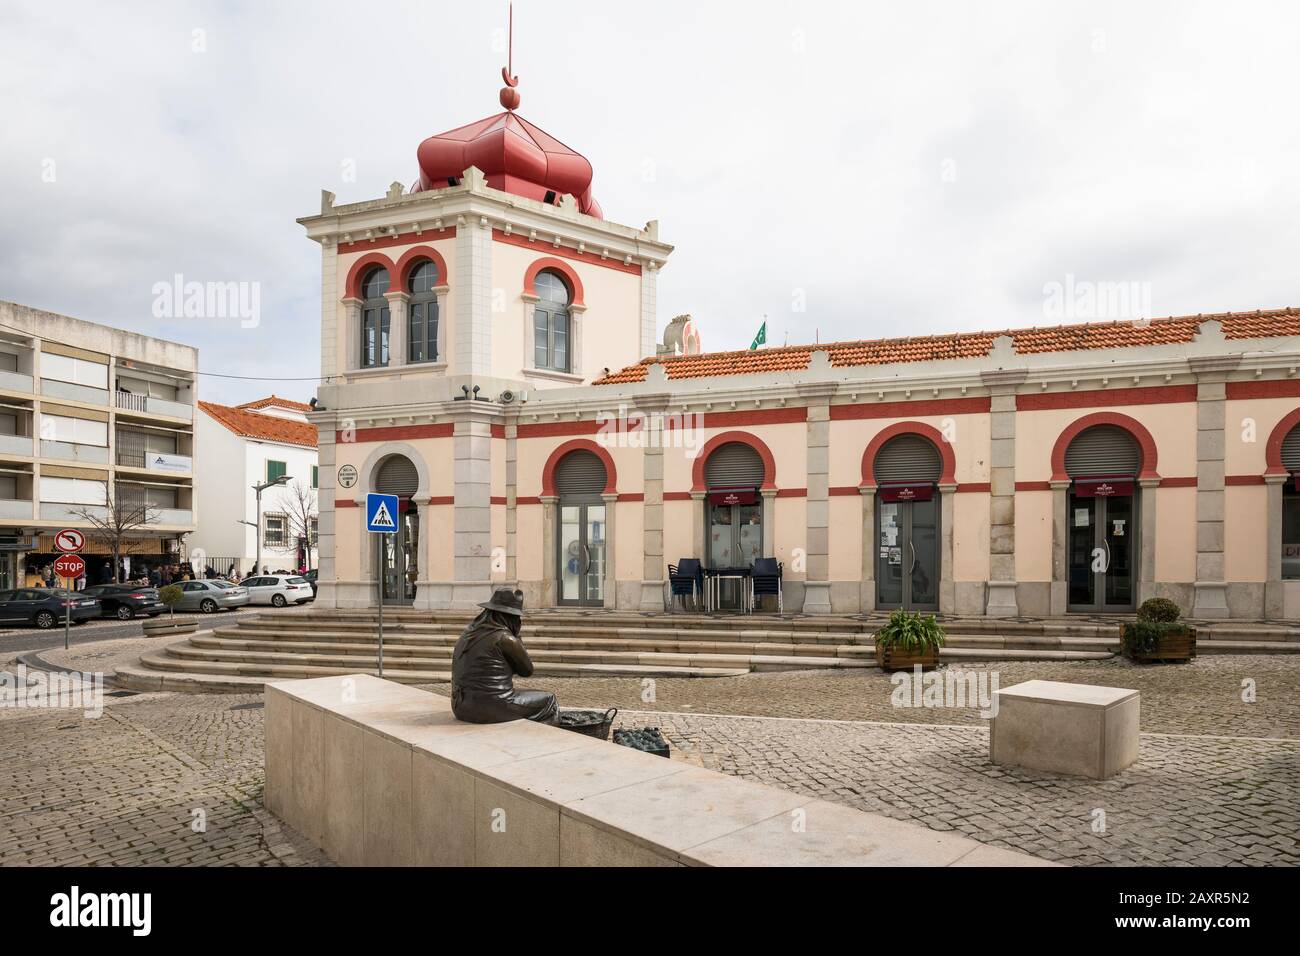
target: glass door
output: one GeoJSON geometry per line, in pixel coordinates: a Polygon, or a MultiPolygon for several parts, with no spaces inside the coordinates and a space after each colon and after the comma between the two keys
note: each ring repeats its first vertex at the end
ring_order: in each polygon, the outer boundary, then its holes
{"type": "Polygon", "coordinates": [[[572,504],[561,503],[559,510],[559,524],[557,564],[558,602],[563,605],[601,607],[604,603],[603,585],[608,557],[605,530],[605,505],[580,503],[572,504]]]}
{"type": "Polygon", "coordinates": [[[1069,497],[1067,553],[1069,610],[1098,612],[1132,610],[1136,594],[1134,560],[1137,551],[1134,544],[1136,500],[1132,495],[1086,497],[1072,493],[1069,497]]]}
{"type": "Polygon", "coordinates": [[[409,605],[414,603],[416,584],[419,577],[418,557],[419,547],[419,525],[418,508],[409,499],[403,498],[399,500],[399,517],[397,531],[391,534],[374,535],[379,541],[383,603],[389,605],[409,605]]]}
{"type": "MultiPolygon", "coordinates": [[[[708,566],[713,569],[751,568],[756,560],[763,556],[762,503],[756,502],[744,504],[708,504],[709,544],[708,566]]],[[[736,579],[725,579],[719,582],[719,603],[722,608],[741,609],[743,582],[736,579]]]]}
{"type": "Polygon", "coordinates": [[[877,607],[881,609],[938,610],[939,556],[939,502],[930,496],[922,500],[885,501],[881,495],[877,504],[877,544],[876,555],[877,607]]]}

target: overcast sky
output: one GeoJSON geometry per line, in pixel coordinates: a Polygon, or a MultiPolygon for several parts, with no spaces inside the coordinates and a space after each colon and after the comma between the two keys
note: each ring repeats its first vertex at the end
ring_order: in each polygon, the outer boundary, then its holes
{"type": "MultiPolygon", "coordinates": [[[[1154,316],[1300,305],[1299,5],[1292,2],[860,3],[518,2],[515,9],[515,62],[524,116],[588,157],[595,167],[594,191],[610,220],[638,226],[655,217],[676,251],[660,276],[660,328],[676,313],[693,313],[708,349],[745,348],[766,314],[770,345],[1064,322],[1046,303],[1051,283],[1129,283],[1154,316]]],[[[321,187],[345,202],[369,199],[416,177],[415,150],[422,138],[498,112],[505,2],[116,3],[3,0],[0,20],[0,298],[198,345],[202,372],[285,380],[202,379],[200,397],[234,403],[272,392],[306,400],[319,370],[319,251],[293,220],[317,211],[321,187]],[[261,323],[153,317],[154,286],[178,273],[190,280],[260,282],[261,323]]]]}

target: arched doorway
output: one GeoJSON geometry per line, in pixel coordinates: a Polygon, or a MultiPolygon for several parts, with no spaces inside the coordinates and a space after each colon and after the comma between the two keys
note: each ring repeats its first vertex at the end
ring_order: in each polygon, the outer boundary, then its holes
{"type": "Polygon", "coordinates": [[[1070,441],[1065,454],[1065,470],[1071,482],[1067,499],[1067,610],[1083,612],[1127,611],[1134,608],[1138,591],[1136,569],[1139,488],[1136,480],[1142,468],[1142,447],[1129,431],[1117,425],[1101,424],[1084,429],[1070,441]]]}
{"type": "Polygon", "coordinates": [[[412,461],[403,455],[394,454],[382,459],[376,470],[373,485],[374,492],[397,495],[399,500],[398,528],[395,534],[372,535],[378,540],[382,602],[393,605],[409,605],[414,603],[420,568],[418,563],[420,530],[418,506],[413,497],[419,486],[418,472],[412,461]]]}
{"type": "Polygon", "coordinates": [[[876,608],[883,609],[938,610],[940,574],[940,501],[935,489],[943,471],[942,455],[933,442],[920,434],[904,433],[890,439],[878,450],[873,463],[874,478],[877,484],[875,526],[876,530],[876,608]]]}
{"type": "Polygon", "coordinates": [[[1300,580],[1300,424],[1293,426],[1283,439],[1281,445],[1281,464],[1289,476],[1282,486],[1281,531],[1281,562],[1280,579],[1285,580],[1300,580]]]}
{"type": "MultiPolygon", "coordinates": [[[[707,549],[706,564],[711,569],[750,568],[763,554],[763,508],[759,490],[764,483],[765,471],[763,461],[756,449],[744,442],[727,442],[712,450],[705,463],[707,549]]],[[[741,581],[723,578],[720,582],[720,606],[739,609],[742,597],[741,581]]]]}
{"type": "Polygon", "coordinates": [[[557,604],[569,606],[604,606],[606,568],[609,561],[606,504],[602,496],[608,481],[607,469],[601,458],[592,451],[580,449],[567,453],[555,467],[554,484],[557,500],[558,525],[556,562],[557,604]]]}

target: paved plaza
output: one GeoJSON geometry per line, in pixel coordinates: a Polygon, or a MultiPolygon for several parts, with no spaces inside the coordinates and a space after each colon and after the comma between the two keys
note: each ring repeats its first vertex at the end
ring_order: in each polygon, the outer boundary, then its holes
{"type": "MultiPolygon", "coordinates": [[[[570,678],[520,682],[555,689],[566,707],[620,707],[619,724],[661,727],[678,759],[1054,860],[1077,864],[1300,864],[1300,659],[1280,657],[1201,657],[1188,666],[1137,666],[1121,661],[991,664],[958,668],[997,676],[1002,688],[1032,677],[1134,688],[1142,691],[1142,748],[1137,765],[1108,781],[1081,780],[994,766],[987,760],[987,732],[975,708],[898,708],[891,705],[892,682],[885,674],[769,673],[722,679],[570,678]]],[[[162,693],[107,697],[102,717],[86,720],[80,712],[0,708],[0,864],[321,865],[323,856],[261,807],[263,718],[261,695],[193,695],[162,693]],[[201,811],[207,828],[195,832],[196,811],[201,811]]],[[[140,640],[128,639],[41,653],[51,663],[101,671],[139,651],[140,640]]]]}

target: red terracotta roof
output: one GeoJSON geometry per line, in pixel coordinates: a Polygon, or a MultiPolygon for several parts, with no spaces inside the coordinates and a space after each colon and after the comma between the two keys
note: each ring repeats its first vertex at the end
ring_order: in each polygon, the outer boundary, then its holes
{"type": "Polygon", "coordinates": [[[311,405],[273,395],[251,402],[241,404],[234,407],[242,409],[256,410],[272,406],[304,412],[312,411],[311,405]]]}
{"type": "Polygon", "coordinates": [[[991,352],[995,338],[1010,336],[1015,353],[1026,354],[1161,345],[1191,342],[1203,321],[1220,321],[1226,339],[1264,338],[1300,335],[1300,307],[1244,313],[1228,313],[1155,319],[1147,322],[1123,321],[950,334],[921,337],[798,345],[767,349],[644,358],[640,363],[602,376],[593,384],[619,384],[645,381],[651,365],[662,364],[669,380],[805,370],[814,351],[827,351],[833,367],[844,367],[985,357],[991,352]]]}
{"type": "Polygon", "coordinates": [[[198,407],[236,435],[252,439],[315,448],[318,444],[317,429],[315,425],[248,411],[243,407],[231,407],[199,400],[198,407]]]}

